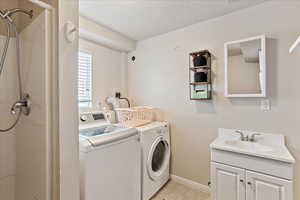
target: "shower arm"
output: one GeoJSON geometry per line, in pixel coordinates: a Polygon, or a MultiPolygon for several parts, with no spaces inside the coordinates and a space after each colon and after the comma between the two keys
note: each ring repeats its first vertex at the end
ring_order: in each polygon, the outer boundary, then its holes
{"type": "Polygon", "coordinates": [[[26,14],[31,18],[33,17],[33,10],[28,10],[17,8],[13,8],[15,9],[5,10],[4,12],[0,12],[2,13],[2,18],[9,18],[11,21],[11,16],[16,13],[20,12],[26,14]]]}
{"type": "Polygon", "coordinates": [[[0,10],[0,16],[2,19],[6,19],[11,23],[13,23],[13,19],[11,18],[13,14],[14,15],[16,13],[20,12],[27,15],[31,18],[33,18],[33,10],[28,10],[17,8],[12,9],[3,11],[0,10]]]}

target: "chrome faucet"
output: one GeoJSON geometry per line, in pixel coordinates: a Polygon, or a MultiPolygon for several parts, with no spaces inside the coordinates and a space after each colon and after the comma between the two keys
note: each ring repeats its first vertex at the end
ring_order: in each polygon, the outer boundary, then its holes
{"type": "Polygon", "coordinates": [[[246,137],[245,135],[242,131],[238,130],[235,131],[235,132],[240,134],[241,135],[240,139],[242,140],[240,141],[246,141],[255,142],[256,141],[255,137],[256,139],[256,136],[262,135],[259,133],[255,133],[251,134],[250,139],[248,135],[246,137]]]}
{"type": "Polygon", "coordinates": [[[253,133],[255,134],[252,134],[249,140],[251,142],[255,142],[256,140],[255,141],[255,136],[258,136],[262,134],[257,133],[253,133]]]}
{"type": "Polygon", "coordinates": [[[248,141],[249,137],[248,139],[248,134],[246,137],[245,135],[242,131],[238,130],[235,131],[235,132],[240,134],[241,138],[240,136],[241,141],[248,141]]]}
{"type": "Polygon", "coordinates": [[[27,107],[27,102],[23,101],[18,101],[14,103],[11,109],[11,113],[14,114],[16,114],[16,110],[18,109],[22,109],[22,107],[27,107]]]}
{"type": "Polygon", "coordinates": [[[22,113],[28,116],[30,113],[31,109],[31,105],[30,96],[28,94],[24,94],[21,100],[18,101],[14,103],[11,109],[11,112],[13,115],[16,114],[16,110],[20,110],[20,112],[24,112],[22,113]]]}

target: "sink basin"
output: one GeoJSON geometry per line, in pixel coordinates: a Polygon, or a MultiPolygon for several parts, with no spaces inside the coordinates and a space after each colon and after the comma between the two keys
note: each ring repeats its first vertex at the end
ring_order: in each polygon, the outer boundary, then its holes
{"type": "MultiPolygon", "coordinates": [[[[263,158],[290,163],[295,163],[295,159],[293,157],[290,153],[285,145],[285,140],[284,135],[280,134],[261,133],[260,136],[255,138],[255,142],[246,141],[242,141],[236,131],[236,129],[229,129],[219,128],[218,136],[210,145],[212,152],[216,152],[220,151],[224,153],[228,152],[232,155],[236,153],[243,155],[258,157],[263,158]]],[[[250,138],[256,131],[249,131],[243,130],[244,136],[250,138]]]]}
{"type": "Polygon", "coordinates": [[[273,150],[273,148],[272,147],[261,144],[254,142],[243,141],[237,140],[228,140],[224,142],[226,143],[225,144],[231,147],[245,150],[249,150],[249,151],[253,150],[263,152],[269,152],[273,150]]]}

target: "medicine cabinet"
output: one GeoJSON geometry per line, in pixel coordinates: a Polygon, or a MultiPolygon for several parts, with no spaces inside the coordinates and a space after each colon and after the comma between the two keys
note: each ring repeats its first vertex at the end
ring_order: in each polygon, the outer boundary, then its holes
{"type": "Polygon", "coordinates": [[[258,36],[236,41],[229,42],[225,43],[224,47],[225,51],[225,97],[266,97],[266,35],[262,35],[258,36]]]}

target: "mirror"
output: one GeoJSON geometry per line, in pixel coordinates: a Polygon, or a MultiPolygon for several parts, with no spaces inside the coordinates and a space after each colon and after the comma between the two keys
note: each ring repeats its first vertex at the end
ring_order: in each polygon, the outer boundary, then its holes
{"type": "Polygon", "coordinates": [[[231,42],[225,43],[225,97],[266,97],[266,39],[265,35],[264,35],[231,42]]]}

